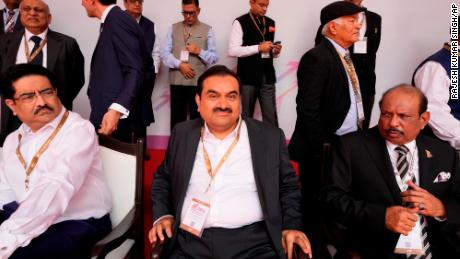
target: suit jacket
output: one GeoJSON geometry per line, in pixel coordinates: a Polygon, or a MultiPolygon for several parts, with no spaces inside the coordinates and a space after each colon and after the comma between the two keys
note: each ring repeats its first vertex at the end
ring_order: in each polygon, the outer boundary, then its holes
{"type": "Polygon", "coordinates": [[[129,125],[130,130],[135,130],[145,126],[142,125],[142,93],[141,89],[144,78],[144,68],[146,64],[146,56],[148,55],[145,47],[143,33],[141,28],[133,18],[123,11],[117,6],[111,9],[106,18],[91,60],[91,70],[88,91],[91,107],[90,120],[97,130],[99,127],[103,117],[112,103],[117,103],[130,111],[128,118],[120,120],[120,124],[129,125]]]}
{"type": "Polygon", "coordinates": [[[296,98],[297,108],[297,118],[294,132],[289,147],[291,159],[298,161],[307,156],[318,156],[322,147],[322,143],[332,141],[335,137],[335,131],[342,125],[351,104],[349,90],[347,74],[340,58],[332,43],[328,40],[323,40],[321,43],[303,55],[301,59],[297,73],[298,85],[298,93],[296,98]]]}
{"type": "MultiPolygon", "coordinates": [[[[3,23],[5,23],[3,15],[5,8],[0,10],[0,35],[1,35],[5,34],[5,27],[4,29],[5,24],[3,23]]],[[[23,29],[23,26],[20,20],[20,17],[19,14],[15,22],[15,26],[14,27],[13,32],[19,31],[23,29]]]]}
{"type": "MultiPolygon", "coordinates": [[[[48,39],[47,46],[47,67],[56,77],[58,85],[54,86],[58,89],[58,96],[65,107],[70,110],[72,109],[72,103],[78,94],[85,82],[84,73],[84,58],[78,44],[75,39],[66,35],[53,31],[49,29],[47,35],[48,39]]],[[[2,73],[12,66],[16,64],[16,59],[19,48],[24,36],[24,30],[6,34],[0,36],[0,64],[2,73]]],[[[2,101],[2,117],[1,134],[5,136],[17,128],[12,128],[6,124],[12,121],[11,117],[12,113],[2,101]]]]}
{"type": "MultiPolygon", "coordinates": [[[[285,140],[283,132],[279,129],[249,118],[243,118],[247,127],[251,151],[256,184],[266,226],[280,259],[285,257],[281,247],[281,230],[292,229],[300,230],[302,227],[300,209],[300,192],[297,178],[290,163],[287,151],[285,147],[285,140]]],[[[173,237],[168,246],[168,255],[171,250],[176,238],[182,207],[194,164],[196,152],[200,137],[200,131],[203,126],[203,119],[197,119],[177,124],[171,135],[165,159],[155,174],[152,187],[153,217],[154,221],[165,215],[172,215],[176,218],[173,237]]]]}
{"type": "MultiPolygon", "coordinates": [[[[385,218],[386,208],[397,205],[402,206],[399,188],[396,181],[385,141],[381,136],[379,130],[375,127],[368,131],[352,133],[341,138],[334,153],[330,183],[325,187],[320,198],[325,204],[328,209],[326,215],[333,215],[335,220],[347,227],[346,240],[351,241],[351,246],[369,258],[384,258],[392,254],[400,235],[390,231],[385,226],[385,218]]],[[[449,145],[419,134],[416,140],[419,160],[419,185],[442,201],[446,207],[448,215],[447,220],[442,222],[430,217],[426,217],[428,226],[428,236],[434,258],[460,258],[460,237],[456,232],[460,230],[460,177],[459,160],[455,152],[449,145]],[[442,171],[451,173],[451,177],[447,182],[433,183],[437,175],[442,171]]]]}
{"type": "Polygon", "coordinates": [[[152,101],[151,99],[154,87],[156,77],[154,64],[152,54],[156,37],[154,27],[154,23],[150,20],[144,16],[141,16],[139,24],[142,29],[144,36],[145,45],[149,55],[146,57],[148,60],[147,66],[145,70],[144,80],[142,110],[143,114],[142,118],[145,126],[148,126],[155,121],[154,117],[152,101]]]}

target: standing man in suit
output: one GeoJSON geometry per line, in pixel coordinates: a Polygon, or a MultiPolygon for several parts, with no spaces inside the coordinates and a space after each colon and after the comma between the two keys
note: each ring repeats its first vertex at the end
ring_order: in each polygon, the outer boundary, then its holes
{"type": "Polygon", "coordinates": [[[127,13],[135,19],[141,27],[144,33],[145,46],[153,59],[152,66],[146,67],[144,74],[144,84],[142,96],[143,96],[143,107],[142,111],[143,113],[144,125],[147,127],[154,122],[154,117],[151,99],[155,82],[155,78],[158,73],[160,65],[160,47],[159,42],[156,36],[156,25],[149,19],[142,15],[143,7],[143,0],[124,0],[124,4],[127,13]]]}
{"type": "Polygon", "coordinates": [[[298,244],[305,253],[311,254],[308,238],[301,232],[300,193],[297,178],[290,163],[282,130],[240,115],[240,84],[236,74],[224,66],[214,66],[200,76],[195,99],[202,118],[178,124],[172,132],[166,157],[156,173],[152,187],[153,210],[154,225],[149,234],[150,241],[154,243],[164,241],[166,234],[171,240],[167,248],[165,257],[170,258],[287,258],[291,258],[293,245],[298,244]]]}
{"type": "Polygon", "coordinates": [[[275,34],[275,21],[265,15],[268,9],[270,0],[249,0],[250,8],[249,12],[237,18],[233,23],[229,44],[229,55],[238,58],[237,68],[237,72],[242,82],[242,113],[244,116],[253,117],[256,100],[258,99],[260,104],[263,121],[270,123],[271,125],[278,126],[278,121],[276,103],[276,87],[275,89],[276,77],[275,70],[273,64],[273,58],[278,56],[281,52],[282,46],[280,42],[274,42],[275,34]]]}
{"type": "Polygon", "coordinates": [[[445,43],[442,49],[441,49],[423,61],[418,67],[414,73],[413,78],[413,84],[423,92],[428,97],[428,110],[433,115],[428,124],[429,125],[424,132],[430,136],[436,137],[449,143],[456,149],[460,151],[460,100],[451,98],[451,68],[451,43],[445,43]]]}
{"type": "Polygon", "coordinates": [[[151,59],[151,55],[147,51],[142,30],[133,18],[116,6],[116,0],[81,0],[83,5],[89,17],[97,17],[101,22],[101,32],[91,60],[91,70],[88,91],[91,107],[90,120],[99,133],[112,136],[122,141],[133,142],[136,138],[145,136],[145,127],[142,116],[144,71],[151,59]]]}
{"type": "Polygon", "coordinates": [[[4,4],[5,4],[5,8],[1,10],[1,15],[0,20],[1,18],[0,27],[0,35],[16,31],[20,31],[23,27],[20,21],[19,10],[19,6],[20,0],[3,0],[4,4]]]}
{"type": "Polygon", "coordinates": [[[409,85],[401,85],[389,90],[384,94],[380,103],[381,112],[378,126],[368,131],[353,133],[341,138],[334,153],[331,180],[322,193],[321,198],[328,209],[328,214],[347,228],[345,236],[352,250],[361,254],[361,258],[416,258],[406,256],[407,248],[402,240],[410,238],[413,244],[419,244],[425,254],[418,258],[460,258],[460,240],[458,232],[460,228],[460,171],[458,158],[453,148],[442,142],[419,134],[429,121],[431,115],[427,111],[427,99],[420,90],[409,85]]]}
{"type": "MultiPolygon", "coordinates": [[[[5,71],[14,64],[29,63],[40,65],[50,70],[56,75],[58,82],[58,95],[62,103],[67,109],[71,110],[73,101],[76,97],[84,84],[84,58],[75,39],[63,34],[54,31],[48,28],[52,18],[49,7],[46,3],[41,0],[23,0],[20,5],[20,19],[25,28],[24,30],[18,31],[0,36],[0,57],[1,71],[5,71]]],[[[12,114],[10,110],[3,106],[2,113],[1,133],[4,138],[11,132],[17,129],[20,123],[17,117],[12,114]]]]}
{"type": "MultiPolygon", "coordinates": [[[[366,10],[359,14],[359,21],[361,22],[362,26],[359,33],[359,40],[350,47],[350,53],[359,81],[362,97],[365,118],[363,122],[363,128],[365,129],[369,128],[372,110],[374,102],[376,78],[375,70],[376,60],[376,54],[380,45],[381,33],[381,16],[374,12],[366,10]]],[[[361,7],[363,0],[347,0],[360,7],[361,7]]]]}
{"type": "Polygon", "coordinates": [[[351,61],[348,49],[359,37],[359,30],[361,26],[358,20],[358,14],[366,9],[345,1],[338,1],[328,5],[321,10],[321,23],[323,27],[322,33],[326,37],[321,43],[306,53],[301,59],[297,73],[298,83],[298,93],[296,98],[297,106],[297,119],[294,132],[289,145],[291,159],[299,162],[299,170],[302,187],[303,204],[305,208],[303,212],[304,222],[308,235],[312,235],[317,231],[319,218],[317,203],[317,198],[322,181],[320,168],[322,147],[324,143],[333,143],[337,136],[352,132],[357,131],[364,118],[363,110],[358,80],[351,61]]]}
{"type": "Polygon", "coordinates": [[[169,69],[169,78],[171,95],[171,131],[178,122],[185,121],[188,115],[191,120],[199,117],[196,104],[194,99],[196,91],[197,79],[206,69],[209,66],[217,62],[218,58],[216,47],[216,40],[212,27],[199,21],[198,17],[200,13],[199,0],[182,0],[182,12],[184,20],[174,24],[169,28],[161,54],[162,61],[169,69]]]}

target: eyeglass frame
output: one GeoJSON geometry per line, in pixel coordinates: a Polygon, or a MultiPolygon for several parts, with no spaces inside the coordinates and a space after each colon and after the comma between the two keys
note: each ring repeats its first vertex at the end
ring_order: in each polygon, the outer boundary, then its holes
{"type": "Polygon", "coordinates": [[[17,97],[13,97],[12,99],[19,102],[23,104],[30,104],[36,102],[38,95],[44,99],[50,99],[57,96],[57,89],[52,87],[49,87],[41,90],[36,90],[33,92],[23,93],[17,97]]]}

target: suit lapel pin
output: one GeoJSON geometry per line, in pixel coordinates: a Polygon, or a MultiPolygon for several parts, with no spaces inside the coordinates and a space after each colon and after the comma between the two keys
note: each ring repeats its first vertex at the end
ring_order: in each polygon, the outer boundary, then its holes
{"type": "Polygon", "coordinates": [[[428,158],[432,158],[433,155],[432,155],[431,151],[427,150],[425,150],[426,154],[427,159],[428,158]]]}

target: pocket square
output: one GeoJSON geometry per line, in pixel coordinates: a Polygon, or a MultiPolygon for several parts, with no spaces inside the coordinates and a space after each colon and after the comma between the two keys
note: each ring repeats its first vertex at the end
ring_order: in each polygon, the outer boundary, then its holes
{"type": "Polygon", "coordinates": [[[443,171],[439,173],[436,177],[434,181],[434,183],[437,183],[446,182],[450,179],[451,175],[451,173],[449,172],[445,172],[443,171]]]}

